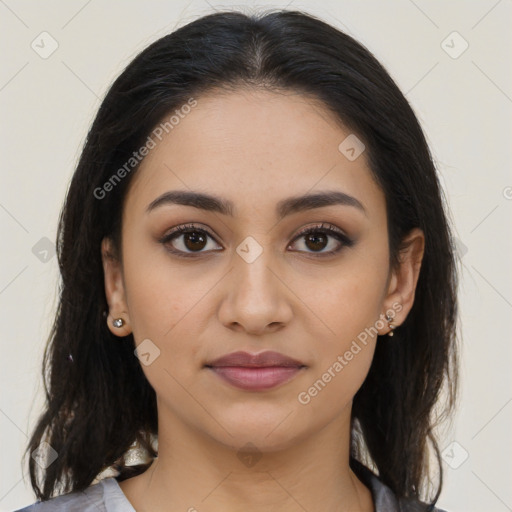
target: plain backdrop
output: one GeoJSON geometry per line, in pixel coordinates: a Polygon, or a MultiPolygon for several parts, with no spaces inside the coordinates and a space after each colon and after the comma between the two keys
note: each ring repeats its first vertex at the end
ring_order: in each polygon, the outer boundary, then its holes
{"type": "Polygon", "coordinates": [[[237,8],[247,11],[274,7],[307,10],[348,33],[368,47],[387,68],[412,105],[423,126],[435,158],[450,207],[462,260],[460,293],[462,353],[461,364],[461,399],[455,420],[442,442],[446,480],[439,506],[453,512],[505,512],[512,509],[512,388],[511,384],[512,236],[511,116],[512,112],[511,37],[512,4],[511,0],[449,1],[400,0],[386,1],[327,0],[235,4],[212,1],[151,1],[62,0],[44,1],[0,0],[0,40],[3,53],[0,71],[1,145],[0,225],[1,233],[0,297],[1,381],[0,415],[1,441],[0,510],[9,511],[36,501],[21,463],[22,452],[42,406],[41,358],[55,308],[58,274],[54,245],[58,213],[90,123],[110,83],[139,51],[161,36],[213,10],[237,8]]]}

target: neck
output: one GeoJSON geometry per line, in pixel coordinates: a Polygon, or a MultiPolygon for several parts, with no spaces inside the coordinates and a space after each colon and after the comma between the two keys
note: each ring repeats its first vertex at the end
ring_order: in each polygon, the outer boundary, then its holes
{"type": "MultiPolygon", "coordinates": [[[[350,411],[331,422],[313,436],[294,441],[292,446],[285,443],[271,443],[268,436],[257,439],[246,451],[224,444],[203,433],[190,428],[179,421],[171,413],[166,417],[159,415],[158,457],[147,471],[137,477],[121,482],[121,488],[136,510],[167,511],[181,510],[188,511],[229,512],[243,510],[247,512],[280,512],[313,511],[332,512],[358,511],[370,512],[374,510],[370,492],[357,478],[349,466],[350,426],[350,411]]],[[[245,446],[247,442],[241,442],[237,446],[245,446]]]]}

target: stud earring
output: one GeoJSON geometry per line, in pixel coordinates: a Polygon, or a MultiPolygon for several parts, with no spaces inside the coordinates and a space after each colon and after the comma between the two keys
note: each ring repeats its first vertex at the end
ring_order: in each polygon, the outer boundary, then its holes
{"type": "Polygon", "coordinates": [[[393,318],[391,315],[387,314],[386,317],[387,322],[388,320],[388,326],[390,330],[387,334],[388,336],[392,337],[394,334],[393,329],[394,329],[397,327],[390,322],[394,319],[393,318]]]}
{"type": "Polygon", "coordinates": [[[117,318],[112,321],[113,326],[117,328],[121,328],[124,324],[125,323],[123,319],[121,318],[117,318]]]}

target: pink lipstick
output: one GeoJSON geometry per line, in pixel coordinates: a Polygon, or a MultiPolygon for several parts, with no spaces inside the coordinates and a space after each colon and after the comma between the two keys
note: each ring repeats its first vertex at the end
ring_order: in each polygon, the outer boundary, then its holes
{"type": "Polygon", "coordinates": [[[247,352],[239,351],[221,357],[204,365],[225,381],[234,386],[242,389],[254,391],[260,391],[270,389],[289,381],[302,369],[306,367],[303,363],[277,352],[268,351],[253,355],[247,352]]]}

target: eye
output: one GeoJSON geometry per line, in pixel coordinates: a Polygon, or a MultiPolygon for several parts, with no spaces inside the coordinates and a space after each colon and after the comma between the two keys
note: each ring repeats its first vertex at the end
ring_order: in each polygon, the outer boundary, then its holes
{"type": "MultiPolygon", "coordinates": [[[[208,249],[208,239],[215,241],[215,238],[208,231],[193,224],[189,224],[176,227],[159,240],[166,248],[170,252],[180,257],[193,257],[204,253],[223,249],[219,246],[208,249]]],[[[305,244],[311,251],[298,251],[309,253],[319,257],[327,256],[335,254],[341,251],[343,247],[351,247],[355,242],[351,239],[337,227],[330,224],[323,224],[309,227],[301,231],[295,238],[293,242],[295,242],[301,238],[305,240],[305,244]],[[335,239],[335,243],[330,242],[330,238],[335,239]],[[330,247],[330,250],[324,251],[326,247],[330,247]]]]}
{"type": "Polygon", "coordinates": [[[158,241],[165,246],[168,251],[182,257],[194,257],[194,253],[204,253],[203,249],[208,248],[208,238],[215,240],[213,236],[209,232],[204,229],[200,228],[193,224],[189,224],[176,227],[162,238],[158,241]]]}
{"type": "MultiPolygon", "coordinates": [[[[332,255],[341,251],[343,247],[351,247],[355,242],[351,239],[337,227],[330,224],[323,223],[319,226],[309,227],[300,232],[294,240],[294,242],[300,239],[305,239],[305,246],[313,250],[310,254],[318,255],[320,257],[332,255]],[[334,238],[336,242],[331,243],[328,238],[334,238]],[[329,247],[331,249],[324,252],[320,252],[324,249],[329,247]]],[[[308,251],[298,251],[301,252],[310,252],[308,251]]]]}

